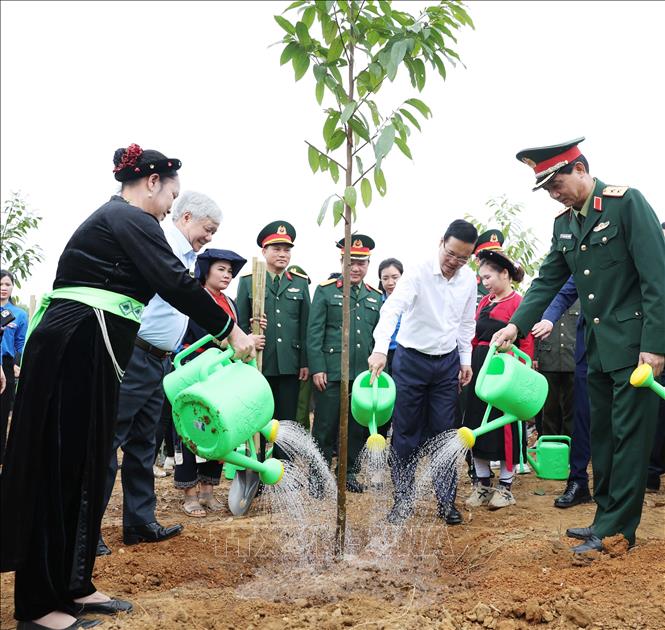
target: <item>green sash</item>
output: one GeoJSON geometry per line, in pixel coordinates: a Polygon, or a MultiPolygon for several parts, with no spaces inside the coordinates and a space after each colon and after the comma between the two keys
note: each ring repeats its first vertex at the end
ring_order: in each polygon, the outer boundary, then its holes
{"type": "Polygon", "coordinates": [[[66,287],[55,289],[42,297],[39,307],[35,312],[29,323],[26,335],[26,342],[34,329],[38,326],[52,299],[66,299],[83,303],[93,308],[100,309],[136,322],[140,323],[144,305],[138,301],[125,295],[97,288],[80,286],[82,287],[66,287]]]}

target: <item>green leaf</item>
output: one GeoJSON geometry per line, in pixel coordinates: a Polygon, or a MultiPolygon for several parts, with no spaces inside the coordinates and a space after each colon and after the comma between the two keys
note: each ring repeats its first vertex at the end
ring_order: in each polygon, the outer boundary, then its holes
{"type": "Polygon", "coordinates": [[[355,208],[357,200],[357,192],[353,186],[347,186],[343,195],[344,200],[351,208],[355,208]]]}
{"type": "Polygon", "coordinates": [[[299,46],[298,49],[294,54],[292,61],[293,66],[295,74],[295,80],[297,81],[301,79],[307,71],[309,67],[310,63],[310,59],[307,53],[299,46]]]}
{"type": "Polygon", "coordinates": [[[306,0],[296,0],[290,4],[285,10],[285,12],[294,8],[304,5],[306,0]]]}
{"type": "Polygon", "coordinates": [[[364,172],[362,160],[361,161],[360,157],[356,156],[356,166],[359,174],[361,174],[364,172]]]}
{"type": "Polygon", "coordinates": [[[382,131],[375,145],[375,154],[378,159],[386,156],[392,147],[395,137],[395,129],[392,124],[386,126],[382,131]]]}
{"type": "Polygon", "coordinates": [[[403,108],[400,108],[399,111],[402,115],[408,119],[420,132],[422,130],[421,129],[420,125],[415,117],[407,110],[403,108]]]}
{"type": "Polygon", "coordinates": [[[295,26],[296,35],[298,39],[303,46],[307,46],[311,44],[311,37],[310,37],[307,25],[304,22],[298,21],[295,26]]]}
{"type": "Polygon", "coordinates": [[[339,121],[341,124],[345,124],[352,116],[356,106],[356,101],[350,101],[346,106],[343,111],[339,121]]]}
{"type": "Polygon", "coordinates": [[[339,168],[336,162],[330,160],[329,166],[329,170],[334,183],[337,183],[339,179],[339,168]]]}
{"type": "Polygon", "coordinates": [[[367,178],[363,178],[361,182],[361,194],[363,203],[366,208],[371,204],[372,196],[372,190],[370,182],[367,178]]]}
{"type": "Polygon", "coordinates": [[[335,129],[341,113],[337,111],[330,112],[326,121],[323,127],[323,138],[327,147],[335,129]]]}
{"type": "Polygon", "coordinates": [[[387,0],[379,0],[379,5],[383,13],[388,17],[390,17],[392,13],[392,10],[390,4],[387,0]]]}
{"type": "Polygon", "coordinates": [[[370,110],[373,122],[376,127],[378,127],[380,123],[380,118],[379,114],[378,109],[375,102],[368,99],[366,102],[370,110]]]}
{"type": "Polygon", "coordinates": [[[342,54],[344,49],[344,45],[341,37],[336,37],[333,41],[328,51],[327,58],[327,62],[331,63],[339,59],[342,54]]]}
{"type": "Polygon", "coordinates": [[[350,121],[350,125],[353,131],[361,138],[366,141],[370,140],[369,130],[363,121],[354,115],[350,121]]]}
{"type": "Polygon", "coordinates": [[[334,225],[336,226],[342,218],[344,213],[344,203],[340,198],[334,202],[333,207],[333,213],[334,225]]]}
{"type": "Polygon", "coordinates": [[[387,191],[387,187],[385,177],[382,170],[375,168],[374,173],[374,178],[375,186],[377,190],[381,196],[385,196],[387,191]]]}
{"type": "Polygon", "coordinates": [[[321,105],[324,96],[325,88],[325,83],[326,82],[322,81],[316,84],[315,92],[315,96],[318,104],[321,105]]]}
{"type": "Polygon", "coordinates": [[[421,59],[414,59],[413,61],[416,77],[417,89],[421,92],[425,85],[426,75],[426,71],[424,63],[421,59]]]}
{"type": "Polygon", "coordinates": [[[308,148],[308,159],[310,167],[315,174],[319,167],[319,153],[314,147],[310,146],[308,148]]]}
{"type": "Polygon", "coordinates": [[[335,131],[331,137],[329,142],[327,146],[330,150],[334,150],[338,148],[343,144],[346,139],[346,134],[343,129],[339,128],[335,130],[335,131]]]}
{"type": "Polygon", "coordinates": [[[413,158],[409,148],[405,141],[399,138],[395,138],[395,143],[398,147],[408,158],[412,160],[413,158]]]}
{"type": "Polygon", "coordinates": [[[390,55],[390,59],[392,63],[397,67],[402,61],[406,52],[407,48],[407,44],[405,40],[401,40],[393,44],[390,55]]]}
{"type": "Polygon", "coordinates": [[[441,77],[445,80],[446,78],[446,71],[444,63],[442,59],[435,53],[432,56],[433,61],[441,77]]]}
{"type": "Polygon", "coordinates": [[[315,18],[316,12],[316,6],[310,6],[304,10],[302,17],[302,21],[308,29],[312,26],[315,18]]]}
{"type": "Polygon", "coordinates": [[[292,35],[296,35],[296,31],[294,26],[285,18],[281,16],[277,15],[273,17],[277,23],[287,32],[292,35]]]}
{"type": "Polygon", "coordinates": [[[328,158],[324,155],[323,154],[319,154],[319,167],[322,173],[323,172],[328,170],[329,162],[328,158]]]}
{"type": "Polygon", "coordinates": [[[286,63],[291,60],[295,52],[299,47],[295,42],[290,42],[284,49],[280,57],[280,65],[284,65],[286,63]]]}
{"type": "Polygon", "coordinates": [[[317,222],[319,226],[321,225],[325,217],[329,204],[330,200],[336,195],[330,195],[324,202],[320,210],[319,214],[317,218],[317,222]]]}
{"type": "Polygon", "coordinates": [[[405,103],[410,105],[416,109],[422,114],[424,118],[429,118],[431,115],[431,111],[427,105],[422,101],[416,98],[410,98],[405,101],[405,103]]]}

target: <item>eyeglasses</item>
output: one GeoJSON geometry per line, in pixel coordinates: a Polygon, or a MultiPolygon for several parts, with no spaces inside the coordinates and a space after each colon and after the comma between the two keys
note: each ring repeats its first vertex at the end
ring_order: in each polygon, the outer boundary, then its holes
{"type": "Polygon", "coordinates": [[[465,257],[459,256],[451,252],[444,246],[443,248],[446,256],[462,264],[464,264],[468,263],[470,258],[469,257],[465,257]]]}

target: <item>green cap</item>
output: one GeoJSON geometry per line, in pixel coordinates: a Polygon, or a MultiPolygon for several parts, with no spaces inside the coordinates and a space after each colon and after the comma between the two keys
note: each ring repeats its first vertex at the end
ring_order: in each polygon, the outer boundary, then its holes
{"type": "Polygon", "coordinates": [[[475,256],[481,251],[485,249],[501,249],[505,239],[503,233],[497,229],[490,229],[479,235],[474,251],[475,256]]]}
{"type": "MultiPolygon", "coordinates": [[[[371,237],[361,234],[352,234],[351,239],[350,256],[352,259],[363,260],[369,259],[371,252],[375,247],[375,242],[371,237]]],[[[344,250],[344,237],[337,242],[337,248],[344,250]]]]}
{"type": "Polygon", "coordinates": [[[270,223],[261,230],[257,237],[257,244],[262,248],[274,244],[285,244],[293,246],[296,236],[296,230],[289,222],[282,220],[278,220],[270,223]]]}
{"type": "Polygon", "coordinates": [[[533,169],[536,176],[536,184],[533,190],[535,191],[556,175],[561,169],[569,164],[574,163],[582,154],[578,148],[578,144],[585,140],[583,136],[570,141],[554,145],[524,149],[516,154],[517,159],[533,169]]]}

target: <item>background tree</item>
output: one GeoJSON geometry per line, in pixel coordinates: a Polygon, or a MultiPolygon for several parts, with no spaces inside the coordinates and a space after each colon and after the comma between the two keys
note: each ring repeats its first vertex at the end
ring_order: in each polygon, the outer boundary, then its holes
{"type": "Polygon", "coordinates": [[[410,160],[409,138],[413,129],[421,130],[420,118],[429,118],[432,110],[421,100],[412,96],[381,110],[374,98],[387,80],[393,82],[401,69],[408,72],[412,87],[420,92],[425,87],[428,65],[445,80],[448,67],[460,60],[452,46],[456,45],[455,31],[473,24],[463,4],[456,0],[444,0],[413,15],[396,9],[391,1],[380,0],[298,0],[289,5],[284,13],[297,14],[293,22],[282,15],[274,17],[285,33],[281,42],[285,44],[280,59],[281,65],[291,62],[297,82],[310,70],[315,82],[315,97],[325,115],[322,131],[323,143],[307,142],[309,164],[313,172],[328,172],[336,185],[344,172],[343,185],[324,201],[318,216],[319,225],[323,222],[332,200],[332,216],[335,226],[344,218],[343,291],[342,374],[341,379],[338,463],[338,506],[335,553],[343,554],[346,518],[346,478],[349,363],[349,246],[359,198],[366,208],[371,203],[374,189],[382,196],[386,194],[387,184],[382,166],[384,160],[395,145],[410,160]]]}
{"type": "MultiPolygon", "coordinates": [[[[466,212],[464,218],[475,226],[480,234],[486,230],[495,228],[500,230],[504,234],[505,240],[503,248],[511,259],[518,262],[523,268],[525,272],[525,280],[520,285],[523,291],[537,274],[544,257],[542,244],[536,236],[531,228],[525,230],[521,222],[521,216],[525,210],[522,204],[510,202],[505,196],[488,199],[485,205],[487,216],[491,217],[487,223],[466,212]]],[[[478,267],[478,262],[474,259],[469,263],[476,272],[478,267]]]]}
{"type": "Polygon", "coordinates": [[[17,287],[21,288],[21,282],[29,277],[31,267],[43,260],[42,249],[37,245],[27,246],[27,237],[30,231],[37,229],[42,217],[36,215],[34,211],[28,208],[25,201],[20,193],[14,192],[8,200],[4,201],[0,226],[0,238],[1,248],[0,255],[2,268],[12,272],[15,276],[17,287]]]}

